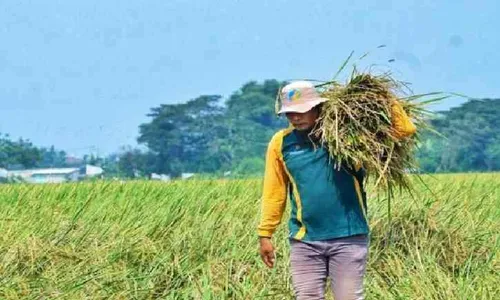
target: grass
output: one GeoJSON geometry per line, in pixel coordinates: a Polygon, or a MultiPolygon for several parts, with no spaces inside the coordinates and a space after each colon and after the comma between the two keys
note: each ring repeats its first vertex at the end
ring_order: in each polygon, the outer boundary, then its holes
{"type": "MultiPolygon", "coordinates": [[[[291,299],[293,294],[290,280],[286,220],[274,240],[278,248],[277,268],[268,271],[259,260],[255,231],[260,205],[261,180],[159,182],[106,182],[48,185],[0,185],[0,299],[232,299],[291,299]]],[[[367,299],[494,299],[500,292],[499,230],[500,226],[500,174],[456,174],[452,175],[423,176],[428,189],[420,182],[413,182],[419,191],[412,197],[405,193],[392,200],[391,238],[386,234],[389,230],[386,197],[370,194],[368,211],[372,231],[369,262],[366,284],[367,299]]]]}

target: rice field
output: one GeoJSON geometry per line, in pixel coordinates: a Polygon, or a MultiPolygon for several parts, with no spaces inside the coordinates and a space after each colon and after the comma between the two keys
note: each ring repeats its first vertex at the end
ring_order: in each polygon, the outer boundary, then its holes
{"type": "MultiPolygon", "coordinates": [[[[261,179],[249,180],[204,180],[163,183],[146,181],[81,183],[49,185],[0,185],[0,299],[285,299],[293,299],[289,270],[286,219],[273,240],[278,247],[277,267],[270,271],[260,261],[255,228],[258,220],[261,179]]],[[[366,299],[494,299],[500,292],[499,230],[500,226],[500,174],[455,174],[424,177],[425,185],[414,180],[418,192],[413,195],[403,194],[392,200],[390,224],[387,212],[387,198],[369,193],[368,211],[372,232],[366,287],[366,299]]]]}

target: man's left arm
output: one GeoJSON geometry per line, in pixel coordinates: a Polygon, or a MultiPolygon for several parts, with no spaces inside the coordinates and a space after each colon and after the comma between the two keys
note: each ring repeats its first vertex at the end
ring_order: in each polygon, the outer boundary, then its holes
{"type": "Polygon", "coordinates": [[[413,123],[410,118],[404,110],[400,102],[396,100],[392,102],[391,113],[391,117],[393,134],[395,138],[400,139],[404,138],[409,137],[416,133],[416,127],[413,123]]]}

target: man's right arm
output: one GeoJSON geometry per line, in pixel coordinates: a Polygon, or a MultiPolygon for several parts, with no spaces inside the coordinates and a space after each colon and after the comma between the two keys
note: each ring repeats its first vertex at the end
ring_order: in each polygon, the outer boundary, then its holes
{"type": "Polygon", "coordinates": [[[284,168],[281,152],[281,148],[283,137],[283,132],[281,131],[274,135],[269,144],[266,155],[266,162],[262,196],[261,203],[261,216],[258,228],[258,235],[262,238],[270,238],[280,223],[286,205],[288,180],[289,180],[284,168]]]}
{"type": "Polygon", "coordinates": [[[261,216],[258,230],[260,249],[260,255],[264,263],[270,268],[274,267],[275,258],[274,247],[271,240],[272,235],[280,223],[286,204],[287,194],[288,178],[285,171],[282,158],[281,151],[283,136],[283,131],[280,131],[272,138],[268,146],[266,157],[266,162],[261,205],[261,216]]]}

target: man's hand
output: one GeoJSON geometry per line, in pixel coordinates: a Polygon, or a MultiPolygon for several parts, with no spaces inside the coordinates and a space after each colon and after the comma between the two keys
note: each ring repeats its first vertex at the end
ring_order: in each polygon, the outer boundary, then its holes
{"type": "Polygon", "coordinates": [[[273,244],[272,246],[271,238],[264,237],[260,237],[260,255],[263,261],[269,268],[273,268],[275,260],[274,249],[273,244]]]}

